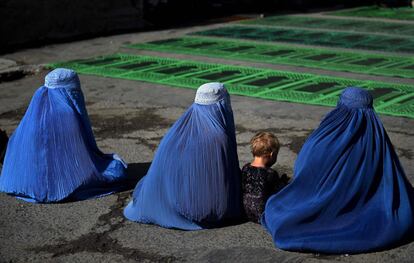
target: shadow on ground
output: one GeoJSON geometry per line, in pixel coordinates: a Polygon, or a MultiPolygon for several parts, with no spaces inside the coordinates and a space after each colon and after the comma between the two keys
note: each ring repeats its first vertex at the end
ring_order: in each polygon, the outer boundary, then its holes
{"type": "Polygon", "coordinates": [[[126,182],[127,180],[127,186],[131,188],[125,189],[126,190],[130,190],[135,187],[135,186],[147,173],[151,164],[151,162],[146,162],[144,163],[134,163],[128,164],[127,173],[127,177],[126,182]]]}
{"type": "Polygon", "coordinates": [[[125,221],[123,214],[123,208],[125,207],[130,196],[130,191],[142,177],[146,175],[151,163],[133,163],[128,165],[127,173],[128,175],[127,186],[124,192],[116,193],[117,199],[113,205],[109,207],[109,212],[103,214],[98,218],[98,222],[92,228],[90,232],[79,237],[73,240],[63,240],[59,243],[55,245],[46,245],[28,248],[28,250],[38,253],[47,253],[52,254],[51,257],[55,258],[71,254],[83,252],[91,252],[108,253],[120,255],[125,259],[130,259],[140,261],[170,262],[178,259],[176,257],[159,255],[155,253],[146,252],[131,248],[124,247],[118,243],[116,239],[112,238],[110,234],[123,226],[125,221]]]}

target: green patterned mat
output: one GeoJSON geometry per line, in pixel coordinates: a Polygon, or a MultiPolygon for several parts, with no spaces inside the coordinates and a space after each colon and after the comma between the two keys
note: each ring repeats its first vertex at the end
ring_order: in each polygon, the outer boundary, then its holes
{"type": "Polygon", "coordinates": [[[392,22],[370,21],[364,21],[346,18],[328,18],[330,17],[323,18],[300,16],[273,16],[260,19],[242,21],[236,23],[258,25],[290,27],[299,28],[322,29],[339,30],[370,33],[383,33],[400,36],[414,36],[414,25],[404,23],[392,22]]]}
{"type": "Polygon", "coordinates": [[[369,90],[375,98],[374,105],[378,112],[390,115],[414,118],[414,86],[368,81],[354,80],[311,74],[301,74],[297,73],[255,68],[196,62],[187,60],[169,59],[158,57],[143,56],[124,54],[116,54],[95,58],[50,64],[51,68],[63,67],[73,69],[82,74],[86,74],[123,79],[136,80],[162,84],[172,86],[195,89],[206,82],[219,81],[224,83],[231,94],[241,95],[272,100],[284,101],[318,105],[334,106],[341,91],[347,86],[358,86],[369,90]]]}
{"type": "Polygon", "coordinates": [[[379,18],[383,18],[401,20],[410,20],[414,21],[414,8],[407,7],[393,8],[389,8],[374,6],[367,6],[369,7],[364,7],[352,9],[338,11],[330,12],[324,14],[339,16],[362,17],[379,18]]]}
{"type": "Polygon", "coordinates": [[[192,35],[222,37],[238,39],[246,39],[260,41],[279,42],[283,42],[331,47],[358,49],[364,49],[376,51],[401,52],[414,53],[414,38],[395,37],[380,35],[369,35],[357,33],[334,32],[294,29],[289,29],[269,27],[239,26],[230,26],[192,33],[192,35]]]}
{"type": "Polygon", "coordinates": [[[414,57],[402,56],[379,55],[356,52],[343,52],[312,48],[299,48],[286,45],[264,44],[260,44],[246,41],[228,40],[214,38],[183,37],[185,38],[170,39],[139,44],[127,45],[131,48],[142,49],[171,53],[169,52],[216,57],[266,63],[291,65],[339,71],[343,71],[385,76],[393,76],[409,78],[414,78],[414,57]]]}

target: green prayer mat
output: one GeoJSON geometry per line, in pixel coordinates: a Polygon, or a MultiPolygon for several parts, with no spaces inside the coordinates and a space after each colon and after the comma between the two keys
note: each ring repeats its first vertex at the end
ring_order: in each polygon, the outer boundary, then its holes
{"type": "Polygon", "coordinates": [[[239,95],[272,100],[318,105],[335,106],[339,95],[344,88],[351,86],[356,86],[364,88],[370,91],[374,98],[374,106],[379,113],[396,116],[414,117],[414,86],[389,83],[384,83],[372,81],[356,80],[319,75],[290,72],[248,67],[234,66],[222,64],[203,63],[189,60],[169,59],[160,57],[123,54],[116,54],[107,56],[50,64],[51,68],[63,67],[75,70],[79,73],[116,78],[143,81],[178,87],[196,89],[201,85],[207,82],[223,82],[230,93],[239,95]]]}

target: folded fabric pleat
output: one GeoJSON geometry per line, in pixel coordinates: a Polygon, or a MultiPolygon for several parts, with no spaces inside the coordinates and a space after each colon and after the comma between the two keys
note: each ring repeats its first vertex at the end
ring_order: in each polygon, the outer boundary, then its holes
{"type": "Polygon", "coordinates": [[[414,223],[413,219],[414,197],[413,189],[406,176],[383,125],[372,108],[372,97],[362,89],[349,88],[344,91],[336,108],[326,116],[319,126],[308,138],[299,154],[294,167],[294,178],[291,184],[268,200],[262,219],[262,223],[272,236],[276,246],[281,249],[297,251],[310,251],[322,253],[356,253],[379,250],[395,246],[413,236],[414,223]]]}
{"type": "MultiPolygon", "coordinates": [[[[137,184],[133,194],[133,199],[125,209],[124,214],[128,219],[139,222],[157,224],[164,227],[191,230],[195,230],[219,225],[225,221],[240,217],[241,209],[241,186],[235,136],[234,122],[229,100],[222,100],[206,105],[194,103],[175,123],[161,141],[147,175],[137,184]]],[[[208,99],[204,97],[203,104],[208,99]]]]}
{"type": "Polygon", "coordinates": [[[65,88],[51,88],[43,86],[36,91],[24,116],[17,128],[10,138],[0,179],[0,191],[21,197],[28,201],[39,202],[58,202],[70,197],[76,199],[85,199],[111,193],[123,187],[115,182],[124,179],[126,164],[116,155],[102,153],[97,147],[87,113],[82,92],[79,87],[71,89],[65,88]]]}

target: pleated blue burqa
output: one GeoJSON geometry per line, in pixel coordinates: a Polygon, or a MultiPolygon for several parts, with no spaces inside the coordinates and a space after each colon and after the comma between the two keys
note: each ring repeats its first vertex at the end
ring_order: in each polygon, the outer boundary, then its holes
{"type": "Polygon", "coordinates": [[[240,218],[241,211],[241,186],[239,166],[236,145],[234,120],[229,95],[223,85],[219,83],[208,83],[201,86],[197,91],[195,102],[175,123],[161,141],[147,175],[138,183],[133,193],[133,199],[124,210],[125,217],[132,221],[155,224],[168,228],[174,228],[186,230],[196,230],[218,226],[229,220],[240,218]]]}
{"type": "Polygon", "coordinates": [[[15,195],[27,201],[44,203],[61,201],[68,198],[72,198],[76,200],[94,197],[111,193],[122,187],[116,183],[123,180],[126,175],[126,164],[115,154],[104,154],[98,148],[92,131],[78,77],[74,71],[66,69],[55,69],[48,74],[45,79],[45,84],[36,91],[24,116],[9,141],[3,167],[0,178],[0,191],[15,195]]]}
{"type": "Polygon", "coordinates": [[[381,250],[396,246],[413,237],[413,189],[406,176],[383,125],[372,108],[373,98],[367,91],[357,88],[347,88],[342,93],[336,108],[325,117],[318,128],[309,136],[299,154],[294,167],[294,178],[291,184],[268,200],[262,220],[264,226],[272,236],[276,247],[286,250],[325,253],[357,253],[381,250]]]}

